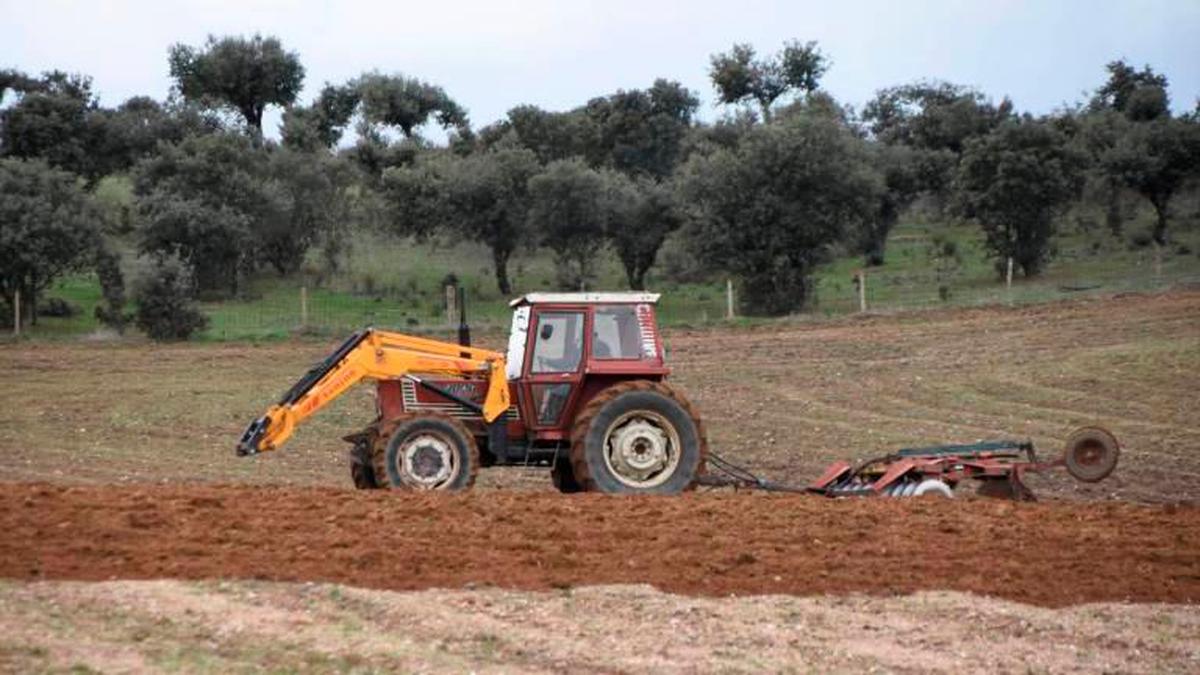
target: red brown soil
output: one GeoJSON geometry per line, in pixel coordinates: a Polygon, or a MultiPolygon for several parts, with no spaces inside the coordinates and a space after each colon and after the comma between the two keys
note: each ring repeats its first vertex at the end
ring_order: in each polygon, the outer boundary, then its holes
{"type": "Polygon", "coordinates": [[[0,576],[23,579],[247,578],[295,581],[326,581],[397,590],[485,585],[534,590],[596,584],[650,583],[665,591],[699,595],[862,593],[895,594],[931,589],[968,591],[1046,606],[1108,601],[1200,602],[1200,508],[1186,505],[1153,506],[1110,502],[1025,504],[986,500],[828,500],[814,496],[704,493],[670,498],[625,498],[483,491],[462,495],[426,495],[289,487],[159,486],[115,487],[9,483],[0,487],[0,576]]]}

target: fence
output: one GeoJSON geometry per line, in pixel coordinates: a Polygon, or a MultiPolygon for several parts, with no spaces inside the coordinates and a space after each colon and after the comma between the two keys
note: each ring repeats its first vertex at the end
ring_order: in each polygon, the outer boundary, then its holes
{"type": "MultiPolygon", "coordinates": [[[[833,316],[865,311],[877,312],[963,306],[1027,304],[1092,295],[1153,291],[1188,285],[1200,286],[1200,256],[1180,256],[1166,261],[1149,251],[1126,265],[1071,265],[1050,268],[1038,276],[1025,278],[1015,269],[1013,275],[964,276],[932,268],[921,273],[888,271],[888,267],[855,269],[816,276],[802,315],[833,316]]],[[[300,333],[334,334],[372,325],[420,333],[446,333],[457,327],[458,319],[443,290],[432,288],[417,296],[359,295],[302,286],[279,290],[254,300],[205,304],[204,309],[211,322],[206,335],[212,339],[237,339],[286,336],[300,333]]],[[[667,326],[694,326],[718,324],[738,315],[738,287],[731,279],[708,284],[660,285],[659,319],[667,326]]],[[[506,330],[509,313],[507,298],[468,299],[468,316],[473,328],[506,330]]]]}
{"type": "MultiPolygon", "coordinates": [[[[974,251],[963,263],[930,255],[924,243],[889,250],[888,265],[862,269],[858,260],[845,258],[816,271],[800,315],[833,316],[865,311],[875,312],[961,306],[1022,304],[1101,294],[1153,291],[1182,286],[1200,286],[1200,255],[1187,247],[1095,250],[1082,246],[1059,254],[1041,274],[1025,279],[1017,269],[1008,279],[974,251]]],[[[200,303],[210,322],[203,339],[230,340],[286,337],[299,334],[336,335],[370,325],[417,333],[450,334],[458,323],[455,311],[448,312],[445,288],[435,279],[392,284],[383,289],[264,278],[252,285],[252,294],[241,299],[200,303]]],[[[739,314],[740,290],[735,280],[719,278],[706,283],[675,283],[662,279],[652,282],[652,290],[662,292],[658,316],[666,326],[717,325],[739,314]]],[[[66,337],[90,334],[100,329],[92,314],[100,299],[94,280],[76,279],[46,293],[46,297],[63,297],[79,310],[71,319],[41,315],[36,326],[19,324],[15,314],[2,317],[10,332],[35,337],[66,337]]],[[[470,325],[480,331],[506,331],[509,318],[508,298],[499,294],[489,282],[475,278],[466,292],[470,325]]],[[[542,281],[538,288],[521,290],[550,290],[542,281]]]]}

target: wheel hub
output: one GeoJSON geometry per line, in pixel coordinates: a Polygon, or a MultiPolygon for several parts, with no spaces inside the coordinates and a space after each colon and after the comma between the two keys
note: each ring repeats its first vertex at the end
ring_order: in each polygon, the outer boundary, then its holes
{"type": "Polygon", "coordinates": [[[661,428],[643,419],[637,419],[617,429],[611,434],[608,448],[613,468],[625,478],[640,482],[645,481],[668,465],[671,453],[670,444],[667,436],[661,428]]]}
{"type": "Polygon", "coordinates": [[[401,454],[403,465],[402,475],[410,478],[419,488],[434,488],[450,477],[453,469],[453,453],[448,442],[431,435],[419,435],[410,440],[403,446],[401,454]]]}

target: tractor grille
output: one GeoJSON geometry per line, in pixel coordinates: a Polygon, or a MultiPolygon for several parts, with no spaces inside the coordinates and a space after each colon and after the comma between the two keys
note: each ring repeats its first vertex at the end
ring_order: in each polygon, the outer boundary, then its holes
{"type": "MultiPolygon", "coordinates": [[[[421,411],[438,413],[462,419],[480,419],[480,414],[452,401],[444,401],[434,402],[420,401],[417,396],[416,385],[409,380],[402,380],[401,385],[404,411],[415,412],[421,411]]],[[[511,405],[508,411],[509,421],[521,419],[517,405],[511,405]]]]}

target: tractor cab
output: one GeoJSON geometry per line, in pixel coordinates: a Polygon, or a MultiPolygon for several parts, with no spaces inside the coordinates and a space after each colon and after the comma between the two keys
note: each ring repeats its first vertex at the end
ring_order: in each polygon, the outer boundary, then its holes
{"type": "Polygon", "coordinates": [[[670,372],[664,363],[661,339],[656,327],[655,306],[659,296],[653,293],[615,292],[611,293],[531,293],[512,301],[513,317],[507,352],[507,374],[526,434],[539,441],[560,441],[568,438],[574,411],[597,392],[621,380],[634,379],[660,381],[670,372]]]}

